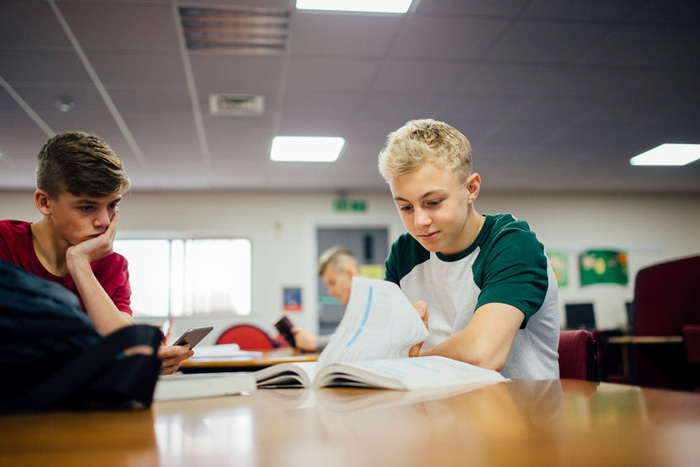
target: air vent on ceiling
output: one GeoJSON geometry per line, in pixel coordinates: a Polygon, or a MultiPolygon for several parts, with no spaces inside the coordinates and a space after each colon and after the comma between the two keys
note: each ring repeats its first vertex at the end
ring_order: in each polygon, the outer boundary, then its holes
{"type": "Polygon", "coordinates": [[[245,7],[221,8],[187,7],[183,6],[179,8],[186,43],[189,51],[223,52],[250,55],[266,55],[284,52],[287,42],[289,33],[290,11],[282,9],[259,8],[245,7]]]}
{"type": "Polygon", "coordinates": [[[258,116],[264,114],[264,96],[260,95],[230,94],[210,94],[209,99],[210,114],[216,116],[258,116]]]}

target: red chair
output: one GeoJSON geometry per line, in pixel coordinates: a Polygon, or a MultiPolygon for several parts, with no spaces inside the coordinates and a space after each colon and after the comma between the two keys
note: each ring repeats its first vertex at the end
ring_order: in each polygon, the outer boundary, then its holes
{"type": "Polygon", "coordinates": [[[599,381],[598,371],[597,350],[597,344],[591,332],[584,330],[578,330],[574,331],[561,331],[558,349],[559,357],[560,379],[574,379],[592,381],[599,381]]]}
{"type": "MultiPolygon", "coordinates": [[[[700,324],[700,256],[694,256],[669,261],[649,266],[638,271],[636,277],[634,303],[635,336],[683,336],[683,326],[700,324]]],[[[665,344],[639,344],[630,346],[632,357],[636,367],[635,384],[646,387],[688,390],[695,388],[689,376],[691,371],[686,355],[686,350],[682,343],[669,343],[665,344]]]]}
{"type": "Polygon", "coordinates": [[[216,342],[216,344],[226,344],[235,343],[239,345],[241,350],[270,350],[276,347],[274,342],[266,332],[256,326],[248,324],[242,324],[240,325],[235,325],[223,332],[216,342]]]}
{"type": "Polygon", "coordinates": [[[683,326],[689,324],[700,325],[700,281],[698,274],[700,270],[700,256],[695,256],[665,262],[647,267],[638,271],[635,283],[634,309],[635,335],[640,336],[681,336],[683,326]]]}

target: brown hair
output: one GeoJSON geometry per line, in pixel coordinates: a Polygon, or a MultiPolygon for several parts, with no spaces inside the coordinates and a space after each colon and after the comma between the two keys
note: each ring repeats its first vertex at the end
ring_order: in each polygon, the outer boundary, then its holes
{"type": "Polygon", "coordinates": [[[468,177],[472,170],[472,153],[470,143],[464,135],[453,127],[445,123],[431,119],[410,120],[400,128],[388,135],[386,146],[379,155],[378,163],[380,172],[386,181],[395,176],[415,171],[428,162],[434,162],[444,169],[454,172],[464,180],[468,177]]]}
{"type": "Polygon", "coordinates": [[[75,196],[83,195],[98,198],[116,194],[122,194],[128,190],[130,185],[130,180],[125,170],[123,161],[114,152],[103,139],[95,135],[82,132],[69,132],[56,135],[48,140],[39,153],[36,171],[36,182],[37,188],[43,190],[52,198],[57,199],[61,193],[68,192],[75,196]]]}

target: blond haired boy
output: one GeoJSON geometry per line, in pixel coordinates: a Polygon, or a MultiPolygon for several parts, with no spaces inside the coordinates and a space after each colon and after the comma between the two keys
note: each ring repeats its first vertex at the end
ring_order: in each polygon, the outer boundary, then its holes
{"type": "MultiPolygon", "coordinates": [[[[12,220],[0,220],[0,260],[9,261],[38,276],[61,285],[78,295],[81,305],[99,332],[105,335],[134,323],[130,306],[131,293],[127,260],[112,250],[119,218],[118,204],[130,185],[123,162],[100,137],[82,132],[69,132],[57,135],[48,140],[38,155],[34,201],[42,216],[41,220],[35,223],[12,220]]],[[[158,353],[162,361],[162,374],[176,372],[182,361],[194,354],[185,346],[161,346],[158,353]]]]}
{"type": "Polygon", "coordinates": [[[393,245],[386,263],[386,279],[398,284],[415,305],[429,329],[429,338],[411,354],[440,355],[499,371],[506,377],[532,379],[555,379],[559,377],[558,362],[559,317],[556,280],[540,243],[525,221],[516,220],[511,214],[480,215],[474,205],[481,189],[481,177],[472,170],[471,147],[466,137],[450,125],[430,119],[410,121],[388,136],[386,145],[379,157],[379,170],[387,182],[407,233],[402,235],[393,245]]]}

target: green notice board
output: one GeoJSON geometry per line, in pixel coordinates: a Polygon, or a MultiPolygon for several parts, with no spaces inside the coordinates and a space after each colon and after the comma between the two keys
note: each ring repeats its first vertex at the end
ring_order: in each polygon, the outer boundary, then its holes
{"type": "Polygon", "coordinates": [[[580,264],[581,286],[597,284],[617,284],[626,285],[628,281],[627,254],[623,252],[614,250],[588,250],[580,255],[579,260],[580,264]]]}

